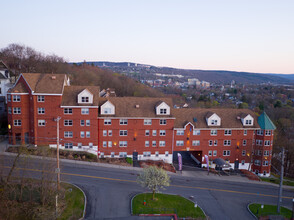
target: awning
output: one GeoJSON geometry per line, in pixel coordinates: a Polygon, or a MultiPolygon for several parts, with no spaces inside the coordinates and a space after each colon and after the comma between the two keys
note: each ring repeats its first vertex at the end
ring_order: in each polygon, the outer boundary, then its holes
{"type": "Polygon", "coordinates": [[[214,160],[213,161],[217,166],[225,168],[231,167],[231,165],[227,163],[224,159],[220,158],[217,158],[214,160]]]}

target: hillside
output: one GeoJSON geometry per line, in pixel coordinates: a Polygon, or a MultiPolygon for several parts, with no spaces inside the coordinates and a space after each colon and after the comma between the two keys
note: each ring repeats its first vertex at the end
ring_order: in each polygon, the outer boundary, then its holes
{"type": "MultiPolygon", "coordinates": [[[[160,67],[149,65],[132,63],[124,62],[116,62],[95,61],[91,62],[86,62],[91,65],[97,66],[104,69],[109,69],[115,72],[122,73],[136,73],[141,74],[146,76],[147,74],[151,77],[153,75],[157,73],[171,75],[181,75],[185,78],[197,78],[201,80],[207,81],[211,83],[230,83],[233,79],[236,83],[255,84],[265,83],[288,84],[294,84],[294,74],[265,74],[245,72],[230,71],[216,70],[201,70],[181,69],[165,67],[160,67]]],[[[76,64],[82,64],[81,62],[76,64]]]]}

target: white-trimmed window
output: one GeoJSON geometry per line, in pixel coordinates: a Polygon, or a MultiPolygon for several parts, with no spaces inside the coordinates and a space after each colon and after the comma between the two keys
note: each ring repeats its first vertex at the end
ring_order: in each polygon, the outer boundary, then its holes
{"type": "Polygon", "coordinates": [[[83,96],[85,97],[81,97],[81,102],[84,103],[89,103],[89,97],[87,96],[83,96]]]}
{"type": "Polygon", "coordinates": [[[255,160],[254,163],[256,166],[260,166],[261,164],[260,160],[255,160]]]}
{"type": "Polygon", "coordinates": [[[21,100],[21,99],[20,95],[13,95],[13,102],[20,102],[21,100]]]}
{"type": "Polygon", "coordinates": [[[219,120],[213,119],[211,121],[211,125],[217,125],[218,121],[219,120]]]}
{"type": "Polygon", "coordinates": [[[85,124],[85,120],[80,120],[80,126],[84,126],[85,124]]]}
{"type": "Polygon", "coordinates": [[[226,136],[232,135],[232,130],[224,130],[224,135],[228,135],[226,136]]]}
{"type": "Polygon", "coordinates": [[[224,140],[224,146],[231,146],[231,140],[224,140]]]}
{"type": "Polygon", "coordinates": [[[166,125],[167,123],[166,119],[160,119],[159,123],[160,122],[159,124],[162,125],[166,125]]]}
{"type": "Polygon", "coordinates": [[[93,143],[90,142],[89,144],[89,148],[93,148],[93,143]]]}
{"type": "Polygon", "coordinates": [[[165,156],[168,157],[169,155],[169,151],[165,151],[165,156]]]}
{"type": "Polygon", "coordinates": [[[160,136],[166,136],[166,130],[160,130],[160,134],[159,132],[160,136]]]}
{"type": "Polygon", "coordinates": [[[9,94],[8,93],[7,98],[8,102],[11,102],[11,95],[9,94]]]}
{"type": "Polygon", "coordinates": [[[112,113],[111,108],[106,108],[106,106],[103,110],[103,114],[111,114],[112,113]]]}
{"type": "Polygon", "coordinates": [[[128,123],[128,119],[120,119],[120,125],[127,125],[128,123]]]}
{"type": "Polygon", "coordinates": [[[159,152],[157,150],[155,153],[156,158],[157,157],[159,156],[159,152]]]}
{"type": "Polygon", "coordinates": [[[64,133],[64,137],[67,138],[72,138],[73,136],[73,132],[71,131],[65,131],[64,133]]]}
{"type": "Polygon", "coordinates": [[[85,132],[83,131],[80,132],[80,137],[83,138],[85,137],[85,132]]]}
{"type": "Polygon", "coordinates": [[[261,140],[256,140],[256,145],[261,146],[263,141],[261,140]]]}
{"type": "Polygon", "coordinates": [[[265,150],[264,152],[264,156],[269,156],[269,150],[265,150]]]}
{"type": "Polygon", "coordinates": [[[184,130],[177,130],[176,133],[176,135],[180,136],[184,135],[184,130]]]}
{"type": "Polygon", "coordinates": [[[127,147],[127,141],[119,141],[119,147],[127,147]]]}
{"type": "Polygon", "coordinates": [[[152,136],[156,136],[157,134],[157,130],[152,130],[152,136]]]}
{"type": "Polygon", "coordinates": [[[111,157],[114,158],[115,154],[115,152],[111,152],[111,157]]]}
{"type": "Polygon", "coordinates": [[[263,130],[257,130],[257,135],[263,136],[263,130]]]}
{"type": "Polygon", "coordinates": [[[112,136],[112,130],[108,130],[108,136],[112,136]]]}
{"type": "Polygon", "coordinates": [[[167,114],[167,109],[163,108],[160,109],[160,114],[167,114]]]}
{"type": "Polygon", "coordinates": [[[177,140],[176,142],[176,146],[184,146],[184,141],[182,140],[177,140]]]}
{"type": "Polygon", "coordinates": [[[108,147],[112,147],[112,141],[108,141],[108,147]]]}
{"type": "Polygon", "coordinates": [[[127,136],[128,133],[127,130],[120,130],[119,133],[120,136],[127,136]]]}
{"type": "Polygon", "coordinates": [[[14,120],[14,126],[21,126],[22,123],[21,120],[14,120]]]}
{"type": "Polygon", "coordinates": [[[214,140],[214,146],[217,146],[218,142],[217,140],[214,140]]]}
{"type": "Polygon", "coordinates": [[[152,147],[156,147],[156,141],[152,141],[152,147]]]}
{"type": "Polygon", "coordinates": [[[265,160],[263,162],[263,166],[268,166],[269,165],[269,161],[265,160]]]}
{"type": "Polygon", "coordinates": [[[41,107],[39,108],[38,109],[38,114],[45,114],[45,108],[41,107]]]}
{"type": "Polygon", "coordinates": [[[45,96],[41,95],[38,95],[37,98],[37,102],[44,102],[45,100],[45,96]]]}
{"type": "Polygon", "coordinates": [[[107,136],[107,130],[103,130],[103,136],[107,136]]]}
{"type": "Polygon", "coordinates": [[[193,135],[200,135],[201,131],[200,133],[200,130],[193,130],[193,135]]]}
{"type": "Polygon", "coordinates": [[[245,124],[248,125],[252,125],[252,120],[245,120],[245,124]]]}
{"type": "Polygon", "coordinates": [[[166,142],[164,141],[159,141],[159,147],[165,147],[166,145],[165,146],[166,142]]]}
{"type": "Polygon", "coordinates": [[[64,126],[72,126],[73,125],[73,121],[71,120],[64,120],[64,126]]]}
{"type": "Polygon", "coordinates": [[[145,147],[149,147],[149,141],[145,141],[145,147]]]}
{"type": "Polygon", "coordinates": [[[211,130],[210,133],[211,136],[216,136],[217,134],[217,130],[211,130]]]}
{"type": "Polygon", "coordinates": [[[82,143],[78,143],[78,148],[81,149],[82,147],[82,143]]]}
{"type": "Polygon", "coordinates": [[[265,136],[271,136],[271,130],[265,130],[265,136]]]}
{"type": "MultiPolygon", "coordinates": [[[[21,114],[21,108],[19,107],[14,107],[13,110],[13,114],[21,114]]],[[[10,109],[11,111],[11,108],[10,109]]]]}
{"type": "Polygon", "coordinates": [[[111,125],[111,119],[104,119],[104,125],[111,125]]]}
{"type": "Polygon", "coordinates": [[[72,108],[64,108],[64,114],[72,114],[72,108]]]}
{"type": "Polygon", "coordinates": [[[127,152],[119,152],[119,157],[127,157],[127,152]]]}
{"type": "Polygon", "coordinates": [[[11,107],[8,107],[8,114],[12,114],[12,112],[11,107]]]}
{"type": "Polygon", "coordinates": [[[224,150],[223,152],[223,156],[230,156],[230,150],[224,150]]]}
{"type": "Polygon", "coordinates": [[[86,131],[86,138],[90,138],[90,131],[86,131]]]}
{"type": "Polygon", "coordinates": [[[143,152],[143,157],[150,157],[151,156],[151,152],[143,152]]]}
{"type": "Polygon", "coordinates": [[[151,125],[152,124],[152,120],[150,119],[144,119],[144,125],[151,125]]]}
{"type": "Polygon", "coordinates": [[[73,148],[73,143],[65,143],[65,148],[68,149],[68,148],[71,149],[73,148]]]}
{"type": "Polygon", "coordinates": [[[89,108],[81,108],[81,114],[84,115],[88,115],[89,113],[89,108]]]}
{"type": "Polygon", "coordinates": [[[246,156],[246,150],[242,150],[242,156],[246,156]]]}
{"type": "Polygon", "coordinates": [[[212,156],[212,150],[209,150],[208,152],[208,156],[212,156]]]}
{"type": "Polygon", "coordinates": [[[103,141],[103,147],[106,148],[107,146],[107,141],[103,141]]]}
{"type": "Polygon", "coordinates": [[[149,136],[150,135],[150,131],[149,130],[145,130],[145,136],[149,136]]]}
{"type": "Polygon", "coordinates": [[[262,152],[261,150],[257,150],[257,155],[260,156],[261,156],[262,152]]]}
{"type": "Polygon", "coordinates": [[[217,150],[214,150],[213,152],[213,156],[217,156],[217,150]]]}
{"type": "Polygon", "coordinates": [[[247,140],[243,140],[243,146],[246,146],[247,144],[247,140]]]}
{"type": "Polygon", "coordinates": [[[213,144],[213,140],[209,140],[209,146],[212,146],[213,144]]]}
{"type": "Polygon", "coordinates": [[[45,126],[45,120],[41,119],[39,120],[38,121],[38,126],[45,126]]]}
{"type": "Polygon", "coordinates": [[[86,120],[86,126],[90,126],[90,120],[86,120]]]}
{"type": "Polygon", "coordinates": [[[264,146],[270,146],[270,140],[265,140],[264,142],[264,146]]]}
{"type": "Polygon", "coordinates": [[[244,130],[244,136],[248,135],[247,134],[247,130],[244,130]]]}
{"type": "Polygon", "coordinates": [[[192,142],[192,146],[200,146],[200,141],[198,140],[193,140],[192,142]]]}
{"type": "Polygon", "coordinates": [[[245,165],[245,160],[242,160],[241,163],[243,165],[245,165]]]}

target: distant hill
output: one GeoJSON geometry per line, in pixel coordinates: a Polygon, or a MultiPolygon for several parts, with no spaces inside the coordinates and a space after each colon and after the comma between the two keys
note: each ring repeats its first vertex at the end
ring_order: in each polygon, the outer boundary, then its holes
{"type": "MultiPolygon", "coordinates": [[[[252,84],[269,83],[267,82],[278,84],[294,84],[294,74],[265,74],[246,72],[229,71],[217,70],[201,70],[185,69],[181,69],[165,67],[159,67],[150,65],[133,63],[129,62],[118,62],[96,61],[91,62],[87,62],[87,64],[98,66],[101,68],[105,68],[110,69],[115,72],[121,73],[136,72],[142,74],[153,74],[158,73],[172,75],[181,75],[185,78],[197,78],[201,80],[207,81],[211,83],[229,83],[233,80],[237,83],[252,84]]],[[[75,64],[83,64],[81,62],[75,64]]]]}

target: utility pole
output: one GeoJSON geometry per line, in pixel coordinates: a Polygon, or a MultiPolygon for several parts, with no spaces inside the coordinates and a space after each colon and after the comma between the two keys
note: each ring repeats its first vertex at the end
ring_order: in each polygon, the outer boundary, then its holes
{"type": "Polygon", "coordinates": [[[284,168],[284,164],[285,150],[286,149],[282,148],[282,153],[281,151],[282,155],[281,168],[280,178],[279,191],[278,200],[277,209],[277,213],[280,213],[280,207],[282,200],[282,190],[283,182],[284,168]]]}
{"type": "Polygon", "coordinates": [[[57,122],[57,167],[56,171],[57,175],[57,189],[59,192],[60,188],[60,171],[59,156],[59,122],[61,118],[61,117],[58,116],[56,119],[53,120],[57,122]]]}

